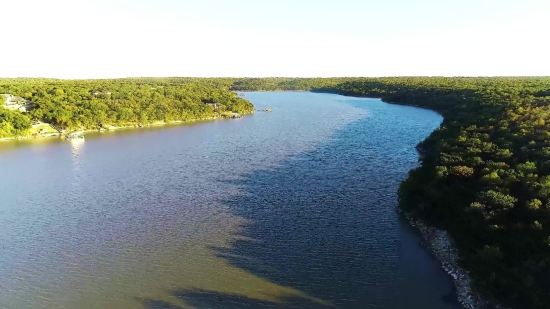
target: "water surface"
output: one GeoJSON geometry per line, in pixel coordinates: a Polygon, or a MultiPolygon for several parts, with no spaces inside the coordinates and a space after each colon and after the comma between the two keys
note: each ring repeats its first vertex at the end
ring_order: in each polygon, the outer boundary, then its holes
{"type": "Polygon", "coordinates": [[[375,99],[363,99],[304,92],[252,92],[245,95],[258,108],[273,107],[273,113],[259,113],[242,119],[86,135],[86,141],[73,143],[55,139],[0,143],[0,308],[69,308],[73,309],[104,308],[386,308],[456,308],[451,281],[434,259],[421,248],[419,236],[394,213],[397,187],[409,170],[418,164],[414,146],[440,124],[442,118],[432,111],[411,107],[387,104],[375,99]]]}

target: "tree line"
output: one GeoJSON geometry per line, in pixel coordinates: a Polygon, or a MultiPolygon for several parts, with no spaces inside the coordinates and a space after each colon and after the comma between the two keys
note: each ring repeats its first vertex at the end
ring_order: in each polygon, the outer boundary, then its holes
{"type": "Polygon", "coordinates": [[[132,79],[88,80],[24,79],[0,79],[0,93],[11,94],[30,100],[29,112],[22,113],[18,111],[8,110],[0,107],[0,137],[15,137],[25,135],[33,122],[40,121],[53,124],[59,127],[70,130],[98,129],[107,125],[122,126],[127,125],[148,124],[158,122],[184,121],[214,117],[220,114],[233,112],[244,114],[253,112],[253,105],[228,89],[233,81],[221,79],[178,78],[136,78],[132,79]],[[219,103],[217,107],[207,103],[219,103]]]}

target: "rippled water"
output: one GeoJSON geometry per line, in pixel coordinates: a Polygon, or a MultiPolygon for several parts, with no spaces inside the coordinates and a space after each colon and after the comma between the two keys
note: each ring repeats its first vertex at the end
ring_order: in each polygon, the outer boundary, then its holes
{"type": "Polygon", "coordinates": [[[398,184],[418,162],[414,146],[439,125],[442,117],[431,111],[410,107],[386,104],[374,99],[362,99],[303,92],[245,93],[258,108],[273,107],[274,113],[260,113],[238,120],[210,122],[181,126],[88,134],[84,143],[71,143],[55,139],[0,143],[0,308],[121,308],[370,308],[455,308],[452,283],[436,261],[420,247],[417,233],[400,220],[394,211],[398,184]]]}

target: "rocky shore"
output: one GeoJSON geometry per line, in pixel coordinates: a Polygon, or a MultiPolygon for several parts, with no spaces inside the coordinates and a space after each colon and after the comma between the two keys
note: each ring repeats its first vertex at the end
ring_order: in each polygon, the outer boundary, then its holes
{"type": "Polygon", "coordinates": [[[498,306],[490,306],[488,301],[482,295],[472,290],[472,281],[468,271],[466,271],[458,265],[458,253],[451,238],[446,231],[429,226],[421,220],[413,218],[412,214],[406,213],[398,209],[398,212],[404,215],[408,220],[412,226],[418,228],[425,242],[424,244],[429,251],[442,263],[443,270],[449,274],[453,279],[459,303],[466,308],[475,309],[498,308],[498,306]]]}
{"type": "MultiPolygon", "coordinates": [[[[116,130],[123,129],[132,129],[146,127],[150,127],[176,124],[197,122],[198,121],[204,121],[220,119],[225,119],[222,117],[206,117],[204,118],[185,120],[176,120],[168,122],[161,121],[152,123],[142,124],[137,123],[135,124],[121,126],[117,126],[109,125],[101,128],[87,129],[82,129],[81,132],[94,132],[101,131],[99,132],[116,130]]],[[[60,133],[53,133],[43,134],[35,136],[27,135],[29,136],[21,136],[5,138],[0,138],[0,141],[21,140],[25,139],[29,139],[49,137],[56,137],[63,136],[65,133],[58,132],[60,133]]],[[[246,115],[251,114],[254,112],[243,114],[246,115]]]]}

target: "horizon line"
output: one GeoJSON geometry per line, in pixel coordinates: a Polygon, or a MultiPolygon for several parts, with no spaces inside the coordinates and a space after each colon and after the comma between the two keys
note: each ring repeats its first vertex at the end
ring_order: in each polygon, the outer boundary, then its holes
{"type": "Polygon", "coordinates": [[[0,80],[21,79],[39,79],[62,80],[103,80],[126,79],[160,79],[179,78],[202,79],[221,79],[225,78],[230,79],[254,79],[277,78],[300,79],[334,79],[357,78],[505,78],[540,77],[538,78],[546,77],[550,77],[550,75],[454,75],[450,76],[440,75],[390,75],[386,76],[341,76],[319,77],[315,77],[311,76],[307,77],[302,76],[298,77],[294,76],[206,76],[138,76],[116,77],[105,77],[83,78],[71,78],[49,77],[30,77],[26,76],[10,77],[0,77],[0,80]]]}

